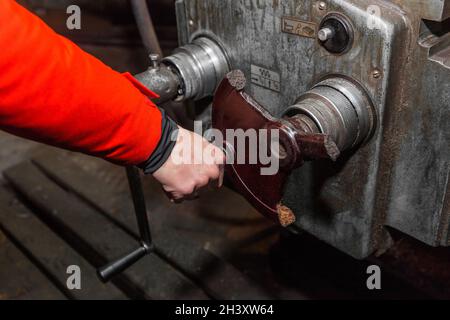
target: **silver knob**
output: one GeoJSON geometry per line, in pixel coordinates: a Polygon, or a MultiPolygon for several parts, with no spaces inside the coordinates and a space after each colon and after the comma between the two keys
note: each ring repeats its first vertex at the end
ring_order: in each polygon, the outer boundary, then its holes
{"type": "Polygon", "coordinates": [[[149,57],[151,61],[151,67],[156,68],[158,68],[159,67],[160,57],[158,54],[150,54],[149,57]]]}
{"type": "Polygon", "coordinates": [[[323,42],[324,42],[334,37],[335,33],[336,32],[332,29],[328,27],[325,27],[318,31],[318,39],[323,42]]]}

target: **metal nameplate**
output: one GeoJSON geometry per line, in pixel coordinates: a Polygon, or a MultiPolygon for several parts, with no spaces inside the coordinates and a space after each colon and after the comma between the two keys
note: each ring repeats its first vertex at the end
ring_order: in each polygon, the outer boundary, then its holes
{"type": "Polygon", "coordinates": [[[278,72],[270,70],[252,64],[251,69],[251,77],[252,83],[265,88],[278,92],[280,92],[281,88],[281,78],[278,72]]]}
{"type": "Polygon", "coordinates": [[[317,24],[313,22],[305,21],[292,17],[282,17],[282,32],[299,36],[311,38],[315,38],[317,31],[317,24]]]}

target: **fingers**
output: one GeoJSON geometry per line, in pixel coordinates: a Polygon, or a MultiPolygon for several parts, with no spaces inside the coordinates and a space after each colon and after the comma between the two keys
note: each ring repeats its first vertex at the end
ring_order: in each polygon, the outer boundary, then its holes
{"type": "Polygon", "coordinates": [[[217,164],[219,165],[210,166],[208,172],[207,176],[209,177],[209,183],[216,182],[215,186],[216,185],[219,188],[221,188],[223,184],[224,174],[224,168],[225,168],[224,164],[217,164]]]}
{"type": "Polygon", "coordinates": [[[220,189],[223,185],[225,171],[226,155],[221,149],[217,148],[216,149],[216,162],[219,173],[217,177],[214,178],[219,181],[217,185],[220,189]]]}
{"type": "Polygon", "coordinates": [[[180,184],[173,188],[167,187],[168,186],[163,187],[166,194],[173,203],[180,203],[184,200],[194,200],[199,198],[199,191],[209,185],[214,181],[219,180],[219,183],[221,183],[220,181],[221,172],[217,166],[211,166],[208,171],[202,174],[197,174],[195,178],[188,179],[182,184],[180,184]]]}
{"type": "MultiPolygon", "coordinates": [[[[200,144],[200,150],[196,149],[191,152],[191,156],[186,157],[192,161],[179,163],[170,157],[165,165],[153,175],[154,177],[163,184],[163,188],[169,198],[173,202],[178,203],[185,200],[198,198],[198,191],[203,188],[214,182],[219,187],[223,185],[224,168],[226,157],[223,151],[204,139],[202,144],[200,144]],[[198,160],[197,153],[203,156],[199,164],[198,160]]],[[[181,145],[181,149],[188,152],[196,146],[187,142],[196,137],[194,133],[185,130],[181,130],[179,135],[187,137],[177,141],[177,145],[181,145]]]]}
{"type": "Polygon", "coordinates": [[[222,188],[223,187],[225,171],[225,165],[223,164],[219,166],[219,170],[220,172],[218,182],[218,188],[222,188]]]}
{"type": "Polygon", "coordinates": [[[186,177],[185,181],[184,181],[177,186],[176,199],[183,199],[190,200],[197,199],[199,195],[198,191],[214,183],[214,185],[220,188],[223,184],[224,170],[224,164],[220,165],[202,165],[201,167],[197,167],[193,168],[193,172],[191,177],[186,177]]]}
{"type": "Polygon", "coordinates": [[[208,143],[208,147],[213,149],[212,150],[212,160],[213,158],[212,164],[209,168],[208,177],[209,175],[210,180],[215,181],[217,181],[217,184],[218,188],[221,188],[223,184],[224,175],[224,171],[226,159],[226,156],[224,152],[219,148],[208,143]]]}
{"type": "Polygon", "coordinates": [[[216,147],[215,150],[215,164],[220,166],[225,164],[226,160],[226,156],[224,151],[216,147]]]}
{"type": "Polygon", "coordinates": [[[198,198],[198,193],[197,191],[209,184],[210,180],[207,176],[203,175],[197,175],[195,178],[187,179],[181,183],[173,187],[165,186],[163,188],[167,196],[174,202],[179,202],[183,200],[192,200],[198,198]]]}

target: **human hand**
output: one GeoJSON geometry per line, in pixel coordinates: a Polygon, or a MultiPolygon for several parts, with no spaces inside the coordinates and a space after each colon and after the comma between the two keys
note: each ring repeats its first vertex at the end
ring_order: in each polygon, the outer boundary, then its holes
{"type": "Polygon", "coordinates": [[[223,151],[210,143],[205,139],[194,133],[179,127],[177,142],[171,155],[164,165],[152,175],[162,184],[164,190],[172,201],[178,202],[191,197],[200,189],[208,185],[215,180],[221,188],[223,181],[223,168],[225,161],[225,155],[223,151]]]}

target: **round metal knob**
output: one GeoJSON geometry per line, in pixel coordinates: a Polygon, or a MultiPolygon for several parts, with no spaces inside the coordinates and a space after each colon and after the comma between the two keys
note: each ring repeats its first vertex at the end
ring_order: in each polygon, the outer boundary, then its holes
{"type": "Polygon", "coordinates": [[[319,30],[318,35],[318,39],[323,42],[324,42],[334,37],[335,33],[336,32],[332,29],[328,27],[326,27],[319,30]]]}

